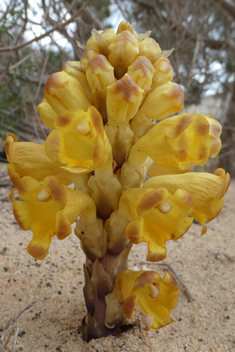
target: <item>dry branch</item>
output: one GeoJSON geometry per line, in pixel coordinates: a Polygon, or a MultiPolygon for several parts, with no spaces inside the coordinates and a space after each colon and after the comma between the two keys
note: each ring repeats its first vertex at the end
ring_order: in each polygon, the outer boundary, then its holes
{"type": "Polygon", "coordinates": [[[42,39],[48,36],[52,33],[58,29],[62,28],[68,25],[74,21],[84,10],[90,3],[93,0],[87,0],[85,4],[78,10],[75,13],[71,18],[63,23],[60,22],[51,29],[43,34],[29,41],[18,45],[6,47],[0,47],[0,52],[11,52],[16,51],[35,42],[37,42],[42,39]]]}

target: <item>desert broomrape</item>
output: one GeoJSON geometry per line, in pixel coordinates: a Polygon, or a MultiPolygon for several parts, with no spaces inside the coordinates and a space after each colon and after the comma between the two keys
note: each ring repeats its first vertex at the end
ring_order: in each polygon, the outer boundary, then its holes
{"type": "Polygon", "coordinates": [[[137,306],[148,319],[146,330],[159,328],[174,321],[169,315],[177,302],[179,288],[172,275],[167,271],[162,279],[158,273],[151,271],[133,271],[127,268],[128,256],[133,245],[145,241],[148,247],[147,260],[154,262],[163,260],[167,257],[166,241],[178,239],[186,233],[195,218],[202,226],[202,234],[206,233],[206,223],[217,217],[223,206],[222,198],[228,189],[230,178],[223,169],[218,169],[212,174],[201,172],[190,172],[192,167],[204,165],[208,159],[217,156],[221,147],[221,125],[212,116],[187,113],[174,115],[183,109],[184,97],[182,87],[172,82],[173,70],[168,57],[172,51],[162,51],[160,47],[150,36],[150,31],[139,35],[129,23],[121,22],[116,32],[112,29],[101,31],[92,30],[92,35],[88,41],[80,62],[73,61],[65,63],[61,71],[50,76],[45,85],[44,98],[38,106],[40,120],[51,130],[44,145],[26,142],[19,142],[14,134],[9,134],[6,140],[6,154],[9,162],[8,173],[15,188],[10,195],[16,220],[23,230],[31,230],[34,235],[27,248],[28,253],[40,261],[48,255],[52,237],[63,240],[72,233],[71,224],[76,222],[75,233],[86,256],[84,267],[85,285],[83,289],[87,311],[82,323],[82,334],[84,340],[117,334],[127,318],[133,318],[137,306]],[[13,199],[16,190],[21,200],[13,199]]]}

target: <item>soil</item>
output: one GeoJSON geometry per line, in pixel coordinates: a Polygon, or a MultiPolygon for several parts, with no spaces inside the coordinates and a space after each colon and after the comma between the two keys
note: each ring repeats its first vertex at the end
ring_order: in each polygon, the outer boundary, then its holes
{"type": "Polygon", "coordinates": [[[49,254],[44,261],[38,261],[27,255],[26,248],[32,233],[22,231],[15,220],[12,211],[12,204],[7,200],[11,187],[8,179],[3,177],[6,173],[6,164],[1,163],[0,168],[0,181],[1,185],[0,190],[0,268],[1,272],[0,283],[0,331],[4,332],[7,323],[21,312],[20,316],[11,325],[1,344],[7,344],[3,351],[44,352],[48,351],[71,352],[101,352],[162,351],[230,352],[235,351],[235,338],[234,334],[235,318],[235,282],[234,275],[235,253],[235,181],[233,181],[225,198],[225,205],[219,217],[208,224],[208,233],[200,237],[201,225],[193,224],[188,233],[176,242],[171,241],[167,243],[168,255],[165,261],[168,265],[145,263],[146,244],[135,245],[130,256],[129,267],[135,270],[156,270],[162,275],[165,270],[173,270],[180,288],[178,303],[171,315],[175,322],[156,331],[152,330],[148,332],[143,330],[146,322],[139,311],[133,320],[127,322],[126,331],[116,337],[103,338],[85,343],[81,337],[81,322],[85,312],[85,307],[82,288],[84,284],[83,271],[84,254],[75,235],[70,235],[66,240],[60,241],[54,238],[49,254]]]}

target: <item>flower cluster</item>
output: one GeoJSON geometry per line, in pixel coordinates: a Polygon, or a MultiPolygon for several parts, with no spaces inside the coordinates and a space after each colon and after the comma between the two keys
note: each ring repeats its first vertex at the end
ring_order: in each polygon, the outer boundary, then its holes
{"type": "Polygon", "coordinates": [[[6,140],[6,150],[9,176],[15,188],[10,196],[15,217],[21,228],[33,231],[33,238],[26,249],[33,258],[43,260],[48,253],[53,235],[63,241],[72,231],[71,224],[77,221],[75,233],[87,258],[84,268],[85,278],[84,294],[88,313],[83,322],[82,331],[84,340],[115,334],[127,318],[133,318],[136,306],[151,319],[146,329],[157,329],[171,322],[170,313],[177,302],[178,286],[171,274],[167,273],[163,277],[152,271],[134,271],[127,269],[127,258],[133,244],[148,242],[147,261],[157,262],[167,257],[166,241],[178,239],[186,233],[195,219],[202,224],[202,234],[206,233],[206,223],[217,217],[223,206],[223,197],[229,185],[230,177],[223,169],[218,169],[212,174],[201,172],[190,172],[192,167],[204,165],[208,159],[217,155],[221,147],[221,125],[211,116],[186,113],[169,117],[182,110],[184,101],[183,89],[173,81],[173,70],[168,57],[172,51],[162,51],[158,44],[150,37],[150,32],[138,35],[129,23],[121,22],[116,32],[112,29],[101,31],[93,30],[80,62],[66,62],[60,71],[51,75],[45,84],[44,98],[38,107],[40,119],[51,131],[43,145],[18,141],[15,135],[9,134],[6,140]],[[20,200],[14,200],[14,193],[17,189],[20,200]],[[145,180],[148,173],[151,177],[145,180]]]}

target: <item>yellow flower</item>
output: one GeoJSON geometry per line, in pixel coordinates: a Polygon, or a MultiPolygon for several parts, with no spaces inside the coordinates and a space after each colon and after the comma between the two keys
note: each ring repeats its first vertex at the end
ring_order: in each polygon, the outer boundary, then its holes
{"type": "Polygon", "coordinates": [[[145,135],[152,126],[152,120],[162,120],[170,115],[180,111],[183,109],[184,100],[184,96],[182,88],[178,84],[170,82],[168,82],[160,86],[158,86],[154,89],[151,89],[137,113],[132,120],[130,124],[135,136],[134,139],[135,142],[140,138],[145,135]]]}
{"type": "Polygon", "coordinates": [[[101,115],[92,105],[87,112],[78,109],[72,110],[68,110],[60,114],[54,123],[55,128],[47,138],[45,145],[45,150],[48,157],[56,163],[60,163],[63,164],[63,168],[73,173],[80,173],[93,171],[93,170],[106,162],[111,155],[111,148],[103,128],[103,124],[101,115]]]}
{"type": "Polygon", "coordinates": [[[140,309],[143,314],[148,316],[150,323],[144,330],[157,329],[173,322],[173,319],[168,316],[176,304],[178,299],[178,294],[179,290],[176,281],[167,271],[162,279],[158,273],[151,271],[140,271],[138,272],[126,269],[119,274],[116,279],[114,292],[112,293],[113,297],[118,296],[118,292],[121,291],[124,300],[123,307],[123,315],[127,318],[133,318],[136,306],[140,309]]]}
{"type": "Polygon", "coordinates": [[[185,113],[177,116],[170,117],[158,123],[144,136],[137,141],[132,147],[130,151],[128,161],[122,165],[121,179],[124,189],[132,187],[139,187],[143,181],[147,172],[152,176],[172,174],[176,174],[190,171],[193,166],[200,166],[205,164],[209,157],[214,157],[219,153],[221,146],[220,133],[221,135],[221,126],[218,121],[214,120],[212,116],[204,116],[196,114],[189,114],[185,113]],[[138,171],[136,182],[132,175],[132,181],[130,184],[130,175],[138,171]],[[153,160],[156,163],[152,164],[153,160]],[[138,175],[143,175],[139,178],[138,175]]]}
{"type": "Polygon", "coordinates": [[[44,149],[44,145],[40,145],[35,143],[27,142],[18,142],[17,137],[13,134],[9,134],[5,142],[5,149],[7,157],[9,163],[7,167],[9,175],[14,186],[17,188],[18,183],[22,177],[26,176],[30,176],[35,178],[36,180],[41,181],[47,176],[52,175],[56,175],[66,184],[71,183],[70,177],[68,172],[61,168],[62,164],[53,162],[46,154],[44,149]]]}
{"type": "MultiPolygon", "coordinates": [[[[110,219],[109,224],[115,223],[119,223],[122,229],[126,228],[125,232],[127,236],[133,243],[148,242],[148,250],[147,260],[152,261],[159,261],[165,259],[166,255],[166,241],[171,240],[176,240],[186,233],[191,225],[194,218],[203,225],[201,234],[206,233],[206,223],[212,220],[219,214],[222,209],[224,201],[222,199],[229,186],[231,176],[222,169],[217,169],[213,175],[208,173],[188,173],[177,175],[168,175],[152,177],[143,184],[143,188],[130,189],[124,192],[119,203],[119,208],[110,219]]],[[[117,230],[108,228],[109,240],[109,247],[126,245],[126,241],[124,237],[119,235],[117,240],[117,230]]]]}
{"type": "Polygon", "coordinates": [[[88,217],[91,223],[95,221],[96,217],[96,210],[95,205],[89,196],[79,191],[74,190],[65,186],[54,176],[47,176],[42,183],[29,176],[24,176],[17,185],[17,190],[19,195],[23,201],[14,201],[13,206],[14,215],[18,223],[23,230],[30,230],[34,233],[33,238],[30,242],[27,248],[28,253],[35,258],[40,260],[44,259],[48,252],[52,237],[55,236],[60,240],[64,239],[72,232],[71,225],[77,218],[80,214],[88,217]]]}
{"type": "Polygon", "coordinates": [[[230,175],[220,168],[216,170],[213,174],[197,172],[197,173],[192,172],[190,173],[178,175],[172,175],[152,177],[144,183],[143,187],[149,188],[152,187],[156,188],[165,187],[169,192],[174,193],[179,189],[183,189],[191,195],[193,202],[193,210],[190,215],[203,225],[202,234],[206,233],[206,221],[208,222],[214,219],[219,214],[222,209],[224,201],[222,199],[228,188],[230,183],[230,175]]]}
{"type": "Polygon", "coordinates": [[[179,189],[171,194],[166,188],[147,188],[131,189],[123,193],[120,202],[118,212],[121,217],[126,219],[126,234],[130,241],[136,244],[142,242],[148,242],[149,252],[148,250],[147,260],[152,261],[159,261],[165,259],[166,255],[166,241],[171,240],[176,240],[186,233],[192,223],[193,219],[190,216],[193,210],[193,200],[189,193],[183,189],[179,189]]]}

